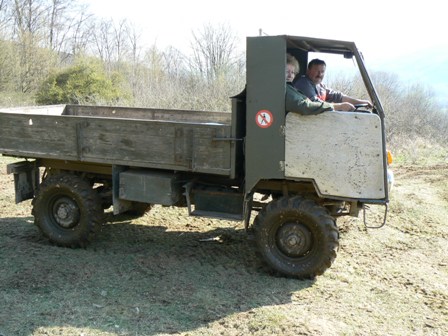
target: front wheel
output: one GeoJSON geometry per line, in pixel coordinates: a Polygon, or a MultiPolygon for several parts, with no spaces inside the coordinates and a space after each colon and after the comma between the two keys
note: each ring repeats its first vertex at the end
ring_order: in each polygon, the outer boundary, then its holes
{"type": "Polygon", "coordinates": [[[97,193],[88,182],[75,175],[69,174],[57,174],[59,175],[50,176],[43,181],[36,196],[33,201],[33,208],[32,213],[35,218],[35,223],[43,234],[51,241],[60,246],[75,247],[79,247],[86,246],[101,226],[103,219],[103,210],[101,200],[97,193]]]}
{"type": "Polygon", "coordinates": [[[301,279],[310,278],[323,274],[331,265],[336,257],[339,241],[339,235],[335,221],[324,207],[320,206],[313,200],[296,196],[290,198],[286,197],[275,200],[268,204],[256,217],[254,223],[255,237],[258,249],[266,263],[274,270],[284,275],[301,279]]]}

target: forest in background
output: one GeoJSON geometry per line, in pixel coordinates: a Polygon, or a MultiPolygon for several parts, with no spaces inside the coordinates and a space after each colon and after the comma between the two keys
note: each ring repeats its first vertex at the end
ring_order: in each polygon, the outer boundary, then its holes
{"type": "MultiPolygon", "coordinates": [[[[111,19],[99,18],[89,12],[88,7],[75,0],[0,0],[0,106],[14,106],[53,103],[71,103],[188,109],[230,111],[229,98],[243,89],[245,82],[245,53],[238,49],[236,35],[227,24],[205,25],[197,31],[192,31],[189,54],[185,54],[173,46],[160,50],[155,44],[145,48],[138,27],[126,20],[116,22],[111,19]]],[[[418,83],[402,82],[396,74],[385,72],[372,72],[371,76],[387,115],[387,135],[388,145],[398,160],[412,163],[439,162],[448,162],[448,112],[437,103],[431,89],[418,83]]],[[[325,80],[328,86],[338,89],[349,95],[359,97],[366,95],[360,78],[339,76],[325,80]]]]}

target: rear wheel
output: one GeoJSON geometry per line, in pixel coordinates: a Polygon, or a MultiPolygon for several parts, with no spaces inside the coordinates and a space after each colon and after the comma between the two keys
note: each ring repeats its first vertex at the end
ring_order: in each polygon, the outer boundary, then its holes
{"type": "Polygon", "coordinates": [[[307,278],[313,278],[324,273],[329,268],[336,257],[338,247],[339,235],[334,219],[329,215],[327,210],[312,200],[297,196],[289,198],[281,198],[270,203],[256,216],[254,223],[255,237],[258,249],[268,266],[281,274],[302,279],[307,278]]]}
{"type": "Polygon", "coordinates": [[[50,176],[43,181],[36,196],[33,201],[33,208],[32,213],[35,218],[35,223],[43,234],[51,241],[60,246],[77,247],[86,246],[100,228],[103,221],[103,210],[101,200],[89,183],[76,175],[66,174],[57,174],[59,175],[50,176]]]}

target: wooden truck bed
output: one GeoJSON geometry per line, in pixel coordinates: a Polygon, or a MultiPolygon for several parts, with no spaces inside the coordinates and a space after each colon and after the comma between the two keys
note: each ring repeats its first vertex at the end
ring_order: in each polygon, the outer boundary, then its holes
{"type": "Polygon", "coordinates": [[[229,140],[232,136],[231,113],[179,110],[168,110],[140,108],[63,105],[24,108],[0,109],[0,153],[26,158],[43,158],[116,165],[121,165],[206,173],[232,176],[234,164],[234,143],[229,140]]]}

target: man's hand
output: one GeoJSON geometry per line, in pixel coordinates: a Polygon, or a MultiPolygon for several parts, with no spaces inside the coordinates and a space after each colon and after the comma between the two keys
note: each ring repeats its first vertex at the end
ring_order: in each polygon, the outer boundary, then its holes
{"type": "Polygon", "coordinates": [[[355,110],[355,106],[352,104],[347,102],[343,102],[341,103],[333,103],[334,110],[339,111],[353,111],[355,110]]]}
{"type": "Polygon", "coordinates": [[[368,100],[358,99],[354,98],[344,95],[342,97],[342,102],[346,102],[350,103],[354,105],[363,104],[367,104],[368,109],[369,108],[373,108],[373,104],[368,100]]]}

